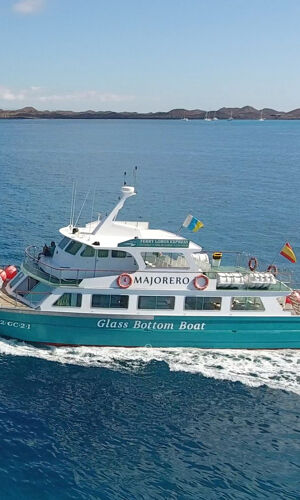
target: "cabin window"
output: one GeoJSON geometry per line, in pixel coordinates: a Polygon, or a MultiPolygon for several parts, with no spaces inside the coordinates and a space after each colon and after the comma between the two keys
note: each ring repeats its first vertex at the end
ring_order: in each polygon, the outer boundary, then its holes
{"type": "Polygon", "coordinates": [[[175,297],[173,296],[139,296],[138,299],[138,309],[174,309],[175,301],[175,297]]]}
{"type": "Polygon", "coordinates": [[[83,257],[94,257],[95,255],[95,250],[94,248],[90,246],[86,246],[83,251],[82,251],[80,255],[83,257]]]}
{"type": "Polygon", "coordinates": [[[10,281],[9,285],[11,289],[14,287],[19,280],[24,277],[24,274],[21,272],[20,272],[10,281]]]}
{"type": "Polygon", "coordinates": [[[102,250],[98,250],[97,253],[98,258],[107,258],[109,254],[109,251],[107,250],[100,249],[102,250]]]}
{"type": "Polygon", "coordinates": [[[260,297],[233,297],[231,303],[231,310],[236,310],[241,311],[239,310],[252,311],[263,311],[265,310],[264,306],[260,297]]]}
{"type": "Polygon", "coordinates": [[[185,310],[220,310],[221,308],[221,304],[222,300],[221,297],[186,297],[185,300],[185,310]]]}
{"type": "Polygon", "coordinates": [[[105,295],[95,294],[97,295],[92,295],[92,307],[99,308],[128,308],[128,304],[129,296],[127,295],[105,295]]]}
{"type": "Polygon", "coordinates": [[[54,302],[53,306],[66,307],[81,307],[82,299],[82,294],[76,293],[64,293],[54,302]]]}
{"type": "Polygon", "coordinates": [[[72,240],[66,248],[65,251],[73,255],[77,254],[82,245],[81,243],[76,241],[72,240]]]}
{"type": "Polygon", "coordinates": [[[25,296],[40,282],[34,278],[28,276],[20,282],[14,291],[16,293],[22,296],[25,296]]]}
{"type": "Polygon", "coordinates": [[[59,245],[58,243],[59,248],[64,249],[70,240],[68,237],[64,237],[60,242],[59,245]]]}
{"type": "Polygon", "coordinates": [[[112,257],[115,258],[124,258],[130,256],[127,252],[124,251],[112,250],[112,257]]]}
{"type": "Polygon", "coordinates": [[[147,268],[189,268],[188,264],[185,257],[183,253],[165,252],[142,252],[141,254],[147,268]]]}

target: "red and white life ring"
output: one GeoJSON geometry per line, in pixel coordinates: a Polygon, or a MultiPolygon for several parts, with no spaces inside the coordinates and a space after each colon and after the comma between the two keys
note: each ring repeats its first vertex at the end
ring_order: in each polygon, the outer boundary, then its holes
{"type": "Polygon", "coordinates": [[[131,286],[133,281],[132,276],[127,273],[123,273],[117,277],[117,284],[120,288],[125,289],[131,286]]]}
{"type": "Polygon", "coordinates": [[[273,274],[273,276],[277,276],[278,272],[278,269],[276,265],[269,265],[267,269],[267,272],[269,272],[273,274]]]}
{"type": "Polygon", "coordinates": [[[249,259],[248,266],[251,271],[255,271],[258,265],[258,261],[256,257],[252,257],[249,259]]]}
{"type": "Polygon", "coordinates": [[[194,287],[199,290],[205,290],[207,287],[209,283],[209,280],[207,276],[203,274],[199,274],[201,275],[196,276],[193,281],[194,287]]]}

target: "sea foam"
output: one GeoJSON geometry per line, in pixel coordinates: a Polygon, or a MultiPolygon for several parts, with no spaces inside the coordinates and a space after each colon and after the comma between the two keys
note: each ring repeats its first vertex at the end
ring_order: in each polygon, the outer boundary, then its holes
{"type": "Polygon", "coordinates": [[[290,350],[265,350],[261,351],[241,350],[219,350],[185,349],[171,349],[146,347],[142,348],[82,347],[37,347],[18,341],[0,339],[0,354],[5,355],[34,357],[57,363],[106,368],[119,371],[128,371],[137,375],[142,375],[145,368],[151,361],[165,362],[171,371],[177,371],[188,372],[218,379],[241,383],[254,387],[265,385],[273,389],[280,389],[295,393],[300,395],[300,379],[299,375],[300,359],[298,351],[290,350]]]}

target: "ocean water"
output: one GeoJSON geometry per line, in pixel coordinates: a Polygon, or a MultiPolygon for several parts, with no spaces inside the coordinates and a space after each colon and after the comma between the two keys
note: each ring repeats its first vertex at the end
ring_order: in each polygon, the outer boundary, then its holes
{"type": "MultiPolygon", "coordinates": [[[[188,349],[36,348],[17,341],[0,340],[0,497],[6,499],[273,499],[300,499],[300,358],[298,351],[217,351],[188,349]]],[[[0,120],[1,224],[1,263],[20,264],[26,245],[58,239],[57,229],[69,222],[72,185],[76,180],[77,192],[76,214],[89,192],[80,222],[111,209],[117,199],[124,172],[130,185],[134,166],[138,166],[137,186],[138,196],[127,201],[123,217],[150,221],[152,226],[177,231],[188,212],[198,216],[206,226],[195,235],[195,240],[208,250],[243,250],[257,256],[261,263],[275,263],[294,273],[295,283],[300,283],[299,265],[291,265],[278,255],[283,243],[289,240],[300,260],[300,219],[299,200],[300,178],[300,122],[213,122],[98,120],[34,120],[14,121],[0,120]]]]}

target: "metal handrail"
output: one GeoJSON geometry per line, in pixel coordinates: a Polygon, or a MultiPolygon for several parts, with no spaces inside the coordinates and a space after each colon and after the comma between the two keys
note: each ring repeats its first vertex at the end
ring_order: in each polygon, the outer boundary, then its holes
{"type": "MultiPolygon", "coordinates": [[[[49,268],[55,271],[74,272],[109,272],[118,274],[124,272],[134,272],[133,270],[127,271],[123,269],[102,269],[82,268],[62,267],[58,267],[52,266],[44,262],[43,261],[42,265],[49,268]]],[[[39,260],[35,253],[33,256],[30,252],[31,249],[39,250],[36,246],[32,245],[25,249],[25,256],[39,264],[39,260]]],[[[183,273],[190,273],[194,271],[184,269],[179,267],[178,268],[174,267],[168,267],[164,268],[149,268],[154,269],[158,271],[166,269],[166,270],[175,269],[173,270],[179,269],[183,273]]],[[[240,257],[244,252],[232,251],[226,251],[222,254],[234,254],[240,257]]],[[[139,272],[149,272],[149,269],[143,270],[138,269],[139,272]]],[[[210,253],[208,252],[200,252],[203,253],[210,253]]]]}
{"type": "MultiPolygon", "coordinates": [[[[84,268],[58,267],[42,262],[43,268],[40,267],[40,261],[37,255],[39,252],[37,246],[30,246],[25,249],[25,269],[26,267],[26,260],[33,262],[36,268],[32,271],[35,276],[35,270],[40,279],[41,278],[50,283],[64,285],[68,286],[73,285],[77,285],[85,278],[79,277],[81,273],[91,273],[95,276],[99,273],[111,274],[112,275],[126,272],[131,273],[138,271],[140,273],[148,273],[149,269],[126,270],[124,269],[110,269],[84,268]],[[76,273],[76,278],[62,278],[62,273],[76,273]],[[43,269],[44,267],[47,268],[48,272],[43,269]],[[59,278],[55,275],[60,273],[59,278]]],[[[219,273],[224,272],[238,272],[243,275],[247,275],[251,272],[248,268],[239,266],[220,266],[220,268],[216,267],[213,267],[205,273],[212,278],[216,278],[219,273]]],[[[277,276],[277,281],[284,288],[292,283],[292,275],[290,272],[280,271],[277,276]]],[[[185,270],[181,268],[156,268],[155,271],[161,273],[161,272],[179,269],[182,274],[196,273],[198,271],[190,270],[185,270]]],[[[234,254],[241,258],[242,255],[246,256],[245,252],[227,251],[223,254],[234,254]]],[[[267,272],[261,270],[256,272],[267,272]]]]}

